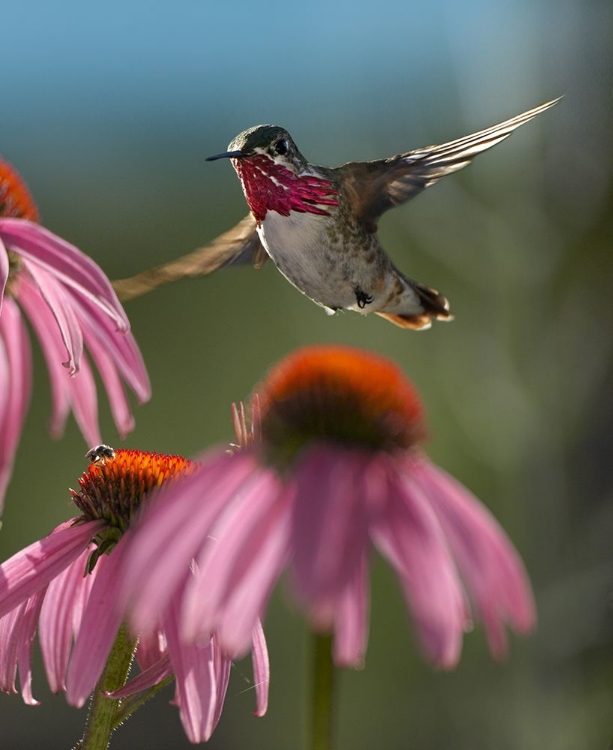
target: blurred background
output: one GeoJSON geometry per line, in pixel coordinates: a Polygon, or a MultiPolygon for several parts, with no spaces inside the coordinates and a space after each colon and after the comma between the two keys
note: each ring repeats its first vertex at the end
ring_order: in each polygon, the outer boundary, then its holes
{"type": "MultiPolygon", "coordinates": [[[[380,232],[385,247],[404,272],[448,296],[457,320],[423,333],[405,332],[374,316],[326,315],[287,283],[270,263],[258,272],[243,267],[163,289],[125,305],[153,381],[154,400],[136,410],[137,430],[120,443],[101,396],[103,435],[107,444],[188,455],[231,438],[230,403],[247,397],[270,365],[294,348],[312,342],[339,342],[373,349],[398,361],[422,392],[429,417],[431,457],[475,491],[499,518],[524,556],[535,587],[540,623],[534,637],[513,641],[508,664],[492,663],[480,628],[466,637],[462,662],[453,674],[434,673],[421,659],[394,579],[382,562],[374,561],[371,634],[365,670],[343,672],[339,684],[338,749],[452,748],[605,750],[613,737],[613,525],[612,440],[613,202],[613,7],[608,0],[471,0],[278,3],[211,3],[183,0],[158,6],[135,0],[94,4],[60,1],[4,4],[0,66],[3,72],[0,152],[22,172],[38,203],[44,225],[89,253],[112,278],[124,277],[203,245],[247,214],[241,189],[229,162],[204,163],[243,129],[265,121],[287,127],[308,159],[327,165],[379,157],[455,138],[498,122],[563,93],[566,99],[464,170],[383,219],[380,232]]],[[[85,468],[85,444],[73,421],[59,443],[48,438],[49,385],[40,350],[35,347],[35,389],[7,500],[0,540],[2,561],[73,514],[67,491],[85,468]]],[[[272,666],[270,710],[265,719],[254,719],[250,661],[235,666],[225,711],[210,748],[299,749],[305,720],[307,639],[302,620],[281,587],[266,620],[272,666]]],[[[81,736],[85,715],[49,693],[40,662],[35,665],[34,692],[43,705],[27,709],[18,696],[0,696],[1,747],[67,749],[81,736]]],[[[141,710],[114,738],[113,748],[188,748],[169,689],[141,710]]]]}

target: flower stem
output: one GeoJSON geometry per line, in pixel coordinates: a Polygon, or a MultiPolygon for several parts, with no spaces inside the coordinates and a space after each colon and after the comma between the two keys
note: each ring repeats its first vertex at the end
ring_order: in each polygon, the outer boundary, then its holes
{"type": "Polygon", "coordinates": [[[120,710],[117,711],[113,728],[117,727],[127,719],[134,712],[168,685],[172,683],[175,678],[173,674],[166,678],[147,690],[136,695],[125,698],[122,702],[120,710]]]}
{"type": "Polygon", "coordinates": [[[332,658],[332,636],[314,633],[313,638],[313,670],[311,732],[310,750],[331,750],[332,745],[333,704],[334,694],[335,669],[332,658]]]}
{"type": "Polygon", "coordinates": [[[104,671],[94,691],[90,706],[84,735],[78,747],[84,750],[106,750],[109,745],[111,735],[115,727],[116,718],[120,708],[120,700],[107,698],[105,693],[119,689],[125,684],[130,668],[135,648],[135,641],[128,636],[126,629],[123,625],[118,633],[111,651],[104,671]]]}

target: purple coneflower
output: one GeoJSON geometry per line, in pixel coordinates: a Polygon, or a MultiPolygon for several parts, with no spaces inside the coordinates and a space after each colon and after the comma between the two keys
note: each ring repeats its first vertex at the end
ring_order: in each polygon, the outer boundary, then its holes
{"type": "MultiPolygon", "coordinates": [[[[71,491],[81,515],[56,527],[50,535],[14,555],[0,567],[0,689],[14,694],[17,671],[25,703],[36,704],[31,687],[31,653],[37,630],[48,681],[53,692],[64,691],[70,705],[81,707],[97,686],[101,689],[99,681],[119,633],[128,641],[126,675],[133,649],[142,672],[129,683],[112,685],[111,698],[119,699],[145,691],[174,675],[176,680],[175,698],[187,736],[195,743],[209,738],[221,714],[232,660],[221,650],[216,635],[196,645],[181,643],[178,633],[178,610],[170,606],[137,643],[122,628],[123,613],[119,603],[120,572],[131,532],[129,527],[143,500],[164,483],[173,482],[194,471],[197,465],[183,458],[138,451],[109,449],[81,476],[79,492],[71,491]]],[[[266,712],[268,681],[268,658],[260,622],[253,624],[253,656],[258,716],[266,712]]],[[[120,705],[116,719],[121,720],[120,705]]]]}
{"type": "Polygon", "coordinates": [[[84,352],[86,348],[104,383],[118,432],[123,436],[133,428],[133,419],[122,380],[134,391],[141,404],[150,398],[150,384],[140,351],[129,329],[129,322],[108,279],[98,265],[72,245],[39,225],[37,209],[23,181],[8,164],[0,160],[0,512],[29,400],[31,385],[31,360],[29,342],[23,314],[28,318],[39,340],[50,374],[53,402],[50,430],[53,436],[61,436],[68,413],[72,411],[88,445],[101,443],[98,422],[96,387],[90,362],[84,352]]]}
{"type": "Polygon", "coordinates": [[[463,636],[475,616],[483,622],[492,655],[503,658],[507,648],[505,622],[522,634],[534,627],[535,615],[530,585],[518,553],[489,511],[462,485],[428,460],[418,445],[425,432],[421,403],[413,387],[397,367],[382,357],[351,348],[326,346],[301,349],[274,368],[259,389],[258,436],[232,456],[219,451],[203,456],[200,468],[183,482],[163,492],[149,508],[127,554],[126,587],[132,603],[132,621],[145,630],[155,612],[182,597],[182,636],[191,643],[215,631],[225,652],[238,656],[249,650],[251,629],[264,613],[273,588],[283,572],[288,571],[293,592],[316,631],[334,634],[333,658],[338,666],[360,666],[366,649],[369,616],[368,567],[370,553],[376,549],[394,568],[425,654],[437,667],[453,668],[459,659],[463,636]],[[196,574],[186,579],[185,568],[193,558],[196,574]]]}

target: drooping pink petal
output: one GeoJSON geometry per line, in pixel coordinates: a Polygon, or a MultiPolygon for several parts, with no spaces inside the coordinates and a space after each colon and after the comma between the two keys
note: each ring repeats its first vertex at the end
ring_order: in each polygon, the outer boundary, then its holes
{"type": "MultiPolygon", "coordinates": [[[[75,307],[76,313],[84,329],[87,329],[96,340],[95,348],[104,348],[112,358],[119,372],[136,395],[140,404],[149,400],[151,396],[151,387],[149,377],[140,351],[131,333],[118,333],[113,326],[112,321],[105,314],[86,299],[79,299],[75,307]]],[[[87,345],[93,350],[94,346],[93,341],[87,345]]]]}
{"type": "Polygon", "coordinates": [[[211,637],[211,646],[213,653],[215,679],[216,683],[216,701],[215,710],[213,718],[213,728],[215,728],[220,720],[223,709],[231,672],[232,662],[230,658],[222,652],[217,643],[215,636],[211,637]]]}
{"type": "Polygon", "coordinates": [[[98,341],[92,341],[92,333],[84,327],[85,340],[90,354],[99,372],[107,393],[114,421],[121,438],[125,438],[127,434],[133,430],[135,423],[133,415],[114,361],[106,349],[98,345],[98,341]]]}
{"type": "Polygon", "coordinates": [[[104,524],[102,521],[91,521],[75,526],[72,520],[60,525],[48,536],[23,549],[0,566],[0,618],[44,587],[78,557],[91,539],[104,524]]]}
{"type": "Polygon", "coordinates": [[[30,280],[22,276],[19,281],[19,301],[29,318],[40,342],[47,365],[51,382],[53,410],[50,428],[53,437],[58,437],[62,434],[66,418],[72,406],[76,420],[89,446],[99,444],[101,440],[98,423],[96,385],[89,364],[84,356],[81,365],[81,370],[76,376],[71,378],[61,363],[64,355],[62,342],[53,317],[46,305],[42,304],[38,292],[30,280]]]}
{"type": "Polygon", "coordinates": [[[121,305],[108,279],[97,264],[74,246],[37,224],[21,219],[0,219],[0,230],[6,246],[14,247],[18,254],[35,264],[67,286],[90,300],[114,319],[119,330],[129,331],[129,323],[121,305]]]}
{"type": "Polygon", "coordinates": [[[108,697],[115,699],[121,699],[140,692],[158,684],[168,677],[173,674],[173,670],[169,655],[167,654],[157,661],[153,663],[136,677],[128,681],[124,687],[115,691],[108,693],[108,697]]]}
{"type": "Polygon", "coordinates": [[[521,559],[499,524],[484,506],[462,485],[441,469],[424,459],[411,464],[411,474],[414,480],[427,495],[444,531],[478,612],[484,623],[491,651],[495,657],[502,658],[506,654],[507,641],[504,625],[506,619],[518,632],[527,633],[535,626],[535,609],[530,584],[521,559]]]}
{"type": "Polygon", "coordinates": [[[135,632],[146,633],[157,627],[160,617],[175,591],[188,574],[191,561],[201,547],[216,516],[236,491],[249,477],[255,466],[254,458],[247,453],[232,456],[218,450],[202,458],[202,466],[195,474],[176,481],[168,488],[160,491],[146,510],[132,538],[126,564],[123,601],[132,611],[131,621],[135,632]],[[158,553],[164,549],[164,556],[158,553]]]}
{"type": "MultiPolygon", "coordinates": [[[[101,568],[102,566],[96,565],[93,571],[87,575],[82,576],[78,582],[72,611],[72,627],[75,637],[80,631],[83,618],[90,595],[92,589],[101,568]]],[[[89,545],[87,552],[92,551],[93,545],[89,545]]]]}
{"type": "Polygon", "coordinates": [[[167,641],[162,631],[153,631],[150,633],[139,636],[137,649],[135,654],[139,667],[144,671],[164,657],[167,652],[167,641]]]}
{"type": "MultiPolygon", "coordinates": [[[[10,423],[9,408],[9,398],[11,391],[11,376],[7,350],[2,336],[0,333],[0,456],[6,453],[6,458],[0,461],[0,512],[3,507],[5,493],[11,478],[14,456],[17,442],[9,440],[10,436],[4,425],[10,423]],[[13,447],[10,442],[15,443],[13,447]]],[[[19,428],[15,431],[18,441],[19,428]]],[[[18,428],[17,424],[13,425],[18,428]]]]}
{"type": "Polygon", "coordinates": [[[35,283],[40,293],[50,310],[56,322],[68,356],[67,360],[61,363],[69,369],[70,375],[74,375],[79,371],[83,349],[83,338],[82,331],[73,309],[68,300],[67,294],[56,279],[52,276],[43,272],[33,263],[23,260],[23,266],[35,283]]]}
{"type": "Polygon", "coordinates": [[[43,603],[39,623],[39,640],[48,681],[53,694],[66,689],[66,674],[74,632],[73,623],[73,612],[80,592],[90,548],[88,546],[67,568],[50,582],[43,603]]]}
{"type": "Polygon", "coordinates": [[[8,254],[1,238],[0,239],[0,313],[1,315],[5,288],[9,272],[9,265],[8,254]]]}
{"type": "Polygon", "coordinates": [[[6,298],[0,318],[0,387],[3,392],[0,398],[0,512],[2,511],[4,495],[11,475],[14,459],[29,401],[31,389],[31,353],[26,329],[17,305],[12,299],[6,298]]]}
{"type": "Polygon", "coordinates": [[[364,554],[352,577],[338,599],[335,615],[335,621],[333,655],[335,664],[340,667],[359,667],[363,666],[368,637],[369,613],[369,607],[367,565],[366,555],[364,554]]]}
{"type": "Polygon", "coordinates": [[[32,649],[40,613],[46,589],[42,589],[28,600],[24,612],[18,649],[18,666],[22,697],[26,705],[37,705],[40,703],[34,699],[32,692],[32,676],[31,665],[32,649]]]}
{"type": "Polygon", "coordinates": [[[255,716],[261,717],[265,715],[268,707],[268,698],[270,678],[270,668],[268,652],[266,641],[261,622],[258,618],[252,636],[252,659],[254,679],[254,685],[256,693],[256,705],[255,716]]]}
{"type": "MultiPolygon", "coordinates": [[[[4,434],[5,413],[6,414],[11,388],[11,375],[8,357],[8,351],[3,337],[0,330],[0,428],[4,434]]],[[[3,322],[0,317],[0,324],[3,322]]]]}
{"type": "Polygon", "coordinates": [[[95,379],[87,357],[83,356],[79,373],[75,378],[68,378],[66,386],[75,420],[88,445],[93,446],[102,443],[98,419],[98,403],[95,379]]]}
{"type": "Polygon", "coordinates": [[[228,505],[211,530],[209,539],[198,559],[198,572],[187,584],[183,614],[183,632],[188,640],[200,638],[208,632],[217,631],[221,648],[233,658],[243,656],[250,648],[253,629],[287,560],[289,542],[291,501],[273,470],[261,468],[228,505]]]}
{"type": "Polygon", "coordinates": [[[103,671],[107,659],[122,622],[123,614],[118,606],[119,572],[122,564],[129,532],[122,536],[110,555],[101,557],[95,567],[99,569],[91,590],[76,639],[67,672],[66,693],[68,703],[76,707],[81,707],[92,692],[103,671]]]}
{"type": "Polygon", "coordinates": [[[46,305],[41,305],[40,298],[36,289],[30,280],[22,276],[19,280],[19,295],[20,303],[31,323],[36,333],[40,343],[50,376],[52,395],[52,417],[50,425],[50,432],[53,437],[57,437],[62,434],[66,418],[70,409],[70,401],[64,384],[67,374],[61,363],[62,354],[60,337],[52,335],[51,331],[55,328],[55,323],[46,305]]]}
{"type": "Polygon", "coordinates": [[[382,493],[384,506],[371,526],[371,535],[374,543],[396,570],[419,637],[425,652],[434,663],[443,668],[453,668],[459,659],[466,616],[462,591],[447,544],[436,516],[417,486],[411,487],[410,492],[390,462],[386,479],[388,484],[382,493]]]}
{"type": "Polygon", "coordinates": [[[7,614],[0,618],[0,688],[3,692],[17,694],[15,685],[17,670],[18,654],[23,617],[27,602],[26,600],[7,614]]]}
{"type": "Polygon", "coordinates": [[[179,636],[177,617],[178,606],[175,601],[175,606],[171,608],[164,620],[164,628],[168,642],[170,659],[176,678],[176,687],[181,719],[185,731],[190,741],[196,743],[208,740],[214,729],[218,694],[215,673],[214,654],[211,641],[202,646],[183,643],[179,636]]]}
{"type": "Polygon", "coordinates": [[[355,450],[349,451],[326,445],[313,449],[301,460],[294,477],[296,492],[292,522],[293,575],[297,595],[324,620],[316,624],[321,628],[331,626],[336,601],[353,578],[369,544],[367,532],[366,507],[363,496],[364,478],[370,456],[355,450]],[[325,608],[330,611],[326,617],[325,608]]]}

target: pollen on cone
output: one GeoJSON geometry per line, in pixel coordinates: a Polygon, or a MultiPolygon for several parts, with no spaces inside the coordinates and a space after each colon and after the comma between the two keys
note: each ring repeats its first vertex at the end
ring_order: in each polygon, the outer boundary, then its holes
{"type": "Polygon", "coordinates": [[[10,217],[26,219],[35,222],[39,220],[38,209],[24,181],[16,170],[4,160],[0,159],[0,217],[10,217]]]}
{"type": "Polygon", "coordinates": [[[180,456],[151,453],[138,450],[119,449],[114,452],[113,456],[92,462],[79,480],[80,491],[72,491],[74,503],[89,518],[103,518],[115,525],[125,528],[131,521],[133,512],[137,510],[145,498],[164,483],[182,474],[188,474],[196,468],[195,463],[180,456]]]}

